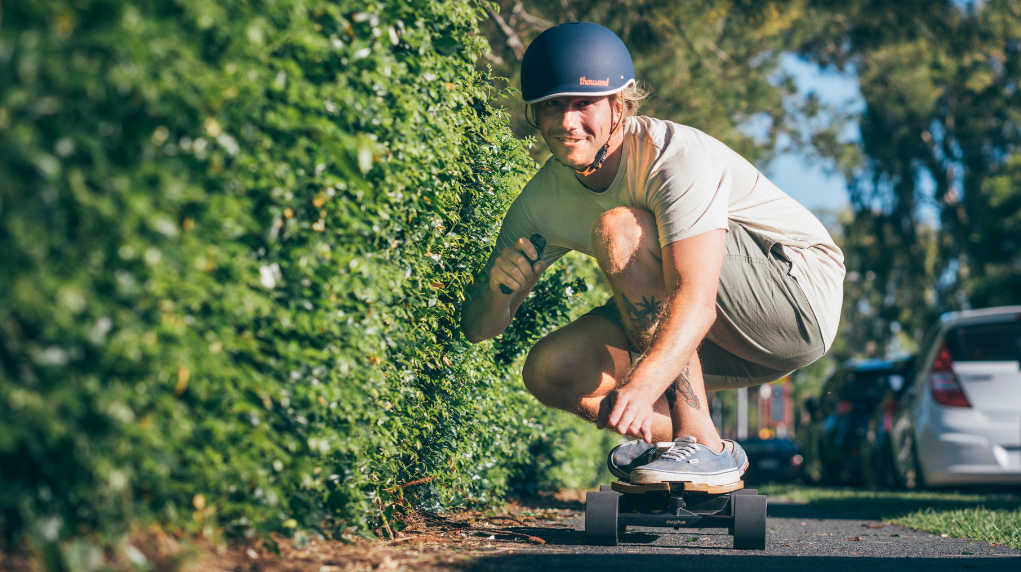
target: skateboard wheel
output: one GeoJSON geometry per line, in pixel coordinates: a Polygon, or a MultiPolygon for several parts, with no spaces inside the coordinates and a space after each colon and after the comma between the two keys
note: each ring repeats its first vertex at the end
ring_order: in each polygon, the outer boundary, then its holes
{"type": "Polygon", "coordinates": [[[750,550],[751,549],[764,550],[766,537],[766,519],[767,497],[763,495],[755,495],[741,494],[732,496],[731,501],[733,505],[732,509],[733,519],[732,532],[734,539],[734,549],[750,550]]]}
{"type": "Polygon", "coordinates": [[[618,517],[622,493],[611,491],[588,492],[586,500],[585,527],[586,538],[589,544],[616,546],[619,541],[620,528],[618,524],[618,517]]]}

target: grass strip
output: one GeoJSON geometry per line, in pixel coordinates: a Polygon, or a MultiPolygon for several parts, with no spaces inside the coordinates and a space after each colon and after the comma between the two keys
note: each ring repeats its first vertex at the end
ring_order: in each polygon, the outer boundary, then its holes
{"type": "Polygon", "coordinates": [[[981,540],[1021,550],[1021,499],[1014,493],[963,493],[952,491],[872,491],[843,488],[830,488],[787,485],[767,485],[759,488],[761,492],[773,498],[808,505],[817,508],[842,512],[937,534],[946,534],[951,537],[981,540]]]}
{"type": "Polygon", "coordinates": [[[913,513],[897,519],[897,523],[907,527],[939,534],[946,534],[952,537],[961,538],[977,539],[1021,549],[1021,509],[1012,510],[992,510],[981,507],[976,508],[947,511],[938,511],[930,509],[913,513]]]}

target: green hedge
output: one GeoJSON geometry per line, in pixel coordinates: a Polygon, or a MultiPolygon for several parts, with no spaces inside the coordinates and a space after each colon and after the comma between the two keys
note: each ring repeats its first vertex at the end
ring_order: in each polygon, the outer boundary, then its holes
{"type": "Polygon", "coordinates": [[[541,409],[514,378],[525,343],[553,327],[580,291],[578,262],[562,267],[543,283],[525,311],[545,319],[518,324],[502,343],[468,347],[456,326],[464,287],[489,252],[501,214],[535,167],[509,131],[504,113],[491,107],[489,81],[473,65],[485,42],[475,33],[481,6],[460,1],[184,0],[36,0],[3,4],[0,25],[0,528],[7,543],[26,537],[71,559],[71,540],[120,534],[134,522],[156,519],[185,530],[250,535],[269,530],[305,531],[343,537],[385,527],[399,507],[430,508],[491,501],[516,480],[525,487],[588,483],[608,437],[579,438],[580,421],[541,409]]]}

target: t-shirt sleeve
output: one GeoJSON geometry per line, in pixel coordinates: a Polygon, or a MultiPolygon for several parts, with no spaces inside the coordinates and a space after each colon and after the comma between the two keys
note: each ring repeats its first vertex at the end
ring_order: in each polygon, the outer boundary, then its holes
{"type": "Polygon", "coordinates": [[[663,156],[654,167],[648,181],[647,206],[656,218],[661,246],[713,230],[728,228],[728,207],[732,181],[731,175],[721,159],[711,152],[687,147],[671,156],[663,156]]]}
{"type": "MultiPolygon", "coordinates": [[[[545,235],[539,225],[536,224],[534,218],[529,215],[526,192],[522,192],[513,202],[504,219],[493,250],[483,270],[483,276],[488,278],[496,259],[503,249],[515,243],[521,238],[528,238],[535,234],[545,235]]],[[[570,249],[547,242],[542,259],[551,264],[568,253],[570,249]]]]}

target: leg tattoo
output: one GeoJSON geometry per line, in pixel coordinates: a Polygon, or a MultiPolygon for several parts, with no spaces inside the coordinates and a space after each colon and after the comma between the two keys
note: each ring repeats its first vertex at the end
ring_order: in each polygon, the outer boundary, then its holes
{"type": "Polygon", "coordinates": [[[647,298],[643,295],[641,303],[632,303],[622,292],[620,305],[625,319],[625,328],[634,350],[643,354],[651,345],[653,337],[653,331],[660,317],[665,311],[664,301],[657,300],[654,296],[647,298]]]}
{"type": "Polygon", "coordinates": [[[644,329],[648,328],[655,324],[664,310],[662,301],[657,301],[654,296],[647,298],[643,296],[642,301],[637,303],[637,308],[622,292],[621,296],[624,307],[629,318],[638,326],[644,329]]]}
{"type": "Polygon", "coordinates": [[[688,366],[686,366],[684,372],[676,379],[671,384],[664,393],[671,410],[673,409],[679,392],[684,399],[687,405],[697,410],[700,410],[700,403],[692,388],[689,379],[690,375],[688,366]]]}

